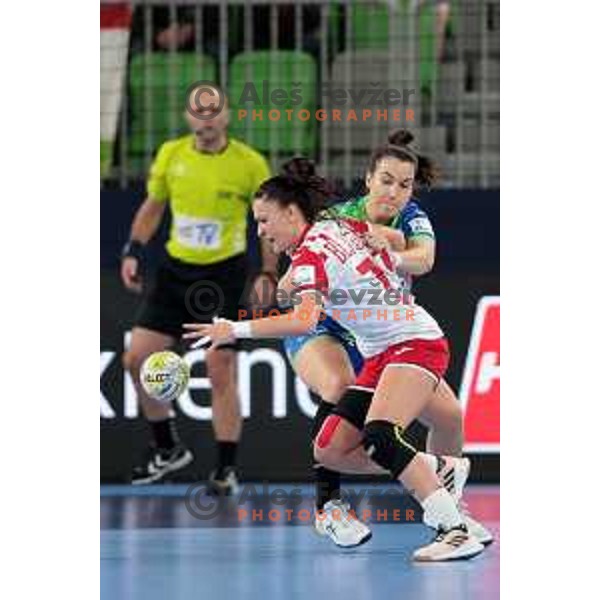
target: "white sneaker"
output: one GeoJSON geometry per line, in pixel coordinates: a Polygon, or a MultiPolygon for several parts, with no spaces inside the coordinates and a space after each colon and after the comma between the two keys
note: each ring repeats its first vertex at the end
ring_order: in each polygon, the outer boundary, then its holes
{"type": "Polygon", "coordinates": [[[228,496],[237,495],[239,492],[239,484],[236,472],[233,467],[225,467],[219,474],[216,469],[210,473],[207,483],[206,494],[214,496],[228,496]]]}
{"type": "Polygon", "coordinates": [[[131,481],[132,485],[139,485],[148,484],[163,480],[172,473],[184,468],[192,462],[194,457],[192,453],[181,445],[178,445],[171,449],[161,449],[149,448],[146,455],[146,461],[144,465],[134,468],[131,481]]]}
{"type": "Polygon", "coordinates": [[[440,480],[444,486],[453,497],[457,503],[461,500],[466,482],[470,472],[470,460],[467,458],[447,457],[442,459],[444,463],[441,469],[438,469],[437,474],[440,480]]]}
{"type": "Polygon", "coordinates": [[[469,512],[466,504],[463,500],[459,505],[459,509],[470,534],[474,536],[479,542],[485,546],[491,544],[494,540],[492,533],[483,525],[472,517],[469,512]]]}
{"type": "Polygon", "coordinates": [[[462,499],[464,488],[470,472],[470,461],[466,458],[452,458],[450,459],[445,459],[445,464],[437,473],[446,488],[456,501],[459,509],[466,525],[469,531],[479,542],[485,546],[491,544],[494,540],[493,536],[490,531],[472,517],[469,512],[466,504],[462,499]]]}
{"type": "Polygon", "coordinates": [[[369,528],[354,515],[350,514],[350,506],[337,498],[326,503],[322,511],[319,511],[315,519],[315,529],[318,534],[322,536],[329,536],[337,546],[347,548],[356,547],[366,542],[371,538],[372,534],[369,528]]]}
{"type": "Polygon", "coordinates": [[[476,540],[474,536],[469,533],[465,526],[461,526],[445,531],[441,529],[433,542],[415,551],[413,555],[413,560],[420,562],[438,562],[456,560],[464,560],[472,558],[482,552],[484,547],[481,543],[476,540]]]}

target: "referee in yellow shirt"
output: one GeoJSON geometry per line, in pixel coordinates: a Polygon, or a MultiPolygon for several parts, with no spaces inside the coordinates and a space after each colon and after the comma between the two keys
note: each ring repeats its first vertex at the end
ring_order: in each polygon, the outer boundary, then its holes
{"type": "MultiPolygon", "coordinates": [[[[126,289],[142,292],[141,270],[145,246],[157,231],[168,204],[172,218],[166,258],[159,268],[155,284],[146,297],[132,334],[130,347],[124,357],[125,366],[131,373],[144,414],[151,427],[154,441],[144,464],[133,471],[132,483],[143,484],[157,481],[189,464],[193,459],[192,453],[182,445],[176,430],[172,409],[149,398],[139,384],[139,370],[146,357],[152,353],[169,348],[182,336],[182,323],[204,321],[210,322],[214,316],[237,320],[239,303],[246,285],[247,219],[251,200],[260,184],[270,176],[269,166],[263,156],[245,144],[227,136],[229,113],[226,97],[219,89],[203,87],[192,90],[185,116],[192,134],[164,143],[160,148],[150,171],[146,198],[134,217],[129,240],[123,251],[121,274],[126,289]]],[[[212,389],[213,428],[216,437],[218,462],[209,479],[209,489],[221,493],[233,493],[237,487],[235,463],[242,422],[237,391],[237,364],[235,346],[208,350],[206,357],[207,370],[212,389]]],[[[258,294],[274,293],[277,257],[262,245],[263,271],[254,284],[258,294]]]]}

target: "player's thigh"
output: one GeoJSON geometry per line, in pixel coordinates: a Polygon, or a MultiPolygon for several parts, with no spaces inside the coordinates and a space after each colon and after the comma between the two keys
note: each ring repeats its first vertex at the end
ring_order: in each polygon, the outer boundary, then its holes
{"type": "Polygon", "coordinates": [[[141,327],[134,327],[131,334],[129,349],[124,354],[124,363],[127,368],[139,368],[143,362],[150,354],[164,350],[173,346],[175,341],[173,337],[160,332],[141,327]]]}
{"type": "Polygon", "coordinates": [[[351,362],[345,349],[341,343],[333,337],[328,335],[320,335],[310,340],[299,350],[294,359],[293,366],[296,373],[308,387],[325,400],[331,403],[336,403],[343,394],[346,388],[354,382],[354,372],[351,362]]]}
{"type": "Polygon", "coordinates": [[[430,401],[437,383],[434,376],[421,369],[417,369],[407,365],[388,365],[384,370],[377,385],[369,411],[365,422],[376,420],[387,420],[407,428],[421,414],[430,401]]]}
{"type": "Polygon", "coordinates": [[[463,416],[461,407],[457,397],[452,389],[443,378],[433,393],[431,398],[424,409],[419,419],[428,426],[434,426],[440,428],[460,427],[463,416]]]}

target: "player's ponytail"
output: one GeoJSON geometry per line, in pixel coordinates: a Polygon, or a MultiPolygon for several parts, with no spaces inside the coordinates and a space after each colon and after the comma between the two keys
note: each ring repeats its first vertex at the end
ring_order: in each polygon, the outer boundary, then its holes
{"type": "Polygon", "coordinates": [[[317,176],[316,167],[313,161],[305,157],[297,156],[283,163],[281,167],[281,174],[284,176],[301,181],[308,180],[317,176]]]}
{"type": "Polygon", "coordinates": [[[415,139],[413,134],[407,130],[401,129],[393,132],[388,135],[387,142],[389,145],[402,147],[407,148],[415,139]]]}
{"type": "Polygon", "coordinates": [[[268,197],[275,200],[282,206],[297,205],[309,223],[314,223],[320,213],[326,205],[327,200],[331,193],[331,189],[327,181],[317,174],[315,164],[310,160],[304,157],[294,157],[282,165],[280,174],[264,182],[257,191],[256,197],[268,197]]]}
{"type": "Polygon", "coordinates": [[[374,151],[370,159],[368,170],[371,174],[375,171],[380,160],[387,157],[392,157],[405,162],[409,162],[415,165],[415,180],[418,186],[430,187],[435,183],[439,176],[439,169],[433,160],[427,156],[418,152],[414,146],[415,137],[409,130],[401,129],[390,133],[387,139],[387,144],[381,146],[374,151]]]}

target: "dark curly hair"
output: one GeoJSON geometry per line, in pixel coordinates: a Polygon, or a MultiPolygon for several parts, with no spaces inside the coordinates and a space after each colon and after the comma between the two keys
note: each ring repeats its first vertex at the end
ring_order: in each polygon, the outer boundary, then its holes
{"type": "Polygon", "coordinates": [[[328,182],[317,174],[314,162],[304,157],[294,157],[282,165],[280,173],[264,182],[256,192],[255,197],[275,201],[281,206],[286,207],[293,204],[297,205],[308,222],[313,224],[317,219],[320,212],[326,207],[327,201],[333,191],[328,182]]]}

